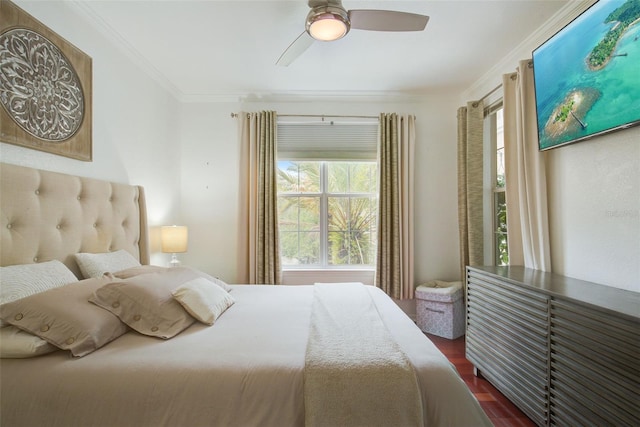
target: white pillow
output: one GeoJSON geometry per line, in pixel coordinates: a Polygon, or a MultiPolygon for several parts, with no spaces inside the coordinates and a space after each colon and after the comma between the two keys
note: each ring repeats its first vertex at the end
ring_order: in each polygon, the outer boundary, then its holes
{"type": "Polygon", "coordinates": [[[224,290],[229,293],[232,289],[228,284],[219,278],[217,277],[212,277],[211,280],[213,282],[219,286],[224,290]]]}
{"type": "Polygon", "coordinates": [[[47,262],[0,267],[0,304],[11,302],[37,293],[78,281],[78,278],[61,262],[57,260],[53,260],[47,262]]]}
{"type": "Polygon", "coordinates": [[[0,358],[25,358],[32,357],[49,353],[59,350],[57,347],[49,343],[41,338],[21,330],[14,326],[8,326],[0,329],[0,358]]]}
{"type": "Polygon", "coordinates": [[[195,269],[190,267],[186,267],[196,272],[204,278],[207,279],[216,284],[227,292],[230,292],[232,289],[228,284],[221,279],[217,277],[214,277],[208,274],[195,269]]]}
{"type": "Polygon", "coordinates": [[[94,253],[79,253],[75,254],[75,258],[82,273],[84,278],[100,278],[106,273],[111,273],[141,265],[139,261],[133,257],[130,253],[123,249],[114,252],[93,254],[94,253]]]}
{"type": "Polygon", "coordinates": [[[183,306],[185,310],[199,321],[208,325],[213,325],[216,320],[225,312],[225,310],[235,303],[234,298],[226,291],[216,284],[204,278],[197,278],[183,284],[172,292],[175,299],[183,306]]]}

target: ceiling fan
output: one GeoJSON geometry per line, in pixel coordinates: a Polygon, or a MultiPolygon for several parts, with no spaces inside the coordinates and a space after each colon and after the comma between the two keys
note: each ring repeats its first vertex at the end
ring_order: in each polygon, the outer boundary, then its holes
{"type": "Polygon", "coordinates": [[[308,0],[308,4],[311,9],[306,18],[305,31],[285,50],[275,64],[282,66],[288,66],[317,40],[324,41],[333,41],[342,38],[352,29],[376,31],[422,31],[429,20],[428,16],[418,14],[396,11],[359,9],[347,11],[343,6],[341,0],[308,0]]]}

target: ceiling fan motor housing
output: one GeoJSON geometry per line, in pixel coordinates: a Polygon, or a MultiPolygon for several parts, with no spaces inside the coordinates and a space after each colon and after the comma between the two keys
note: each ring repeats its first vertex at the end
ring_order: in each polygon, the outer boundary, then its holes
{"type": "Polygon", "coordinates": [[[339,39],[345,36],[350,31],[350,23],[347,11],[342,6],[328,6],[327,5],[313,7],[307,16],[305,29],[314,39],[324,41],[331,41],[339,39]]]}

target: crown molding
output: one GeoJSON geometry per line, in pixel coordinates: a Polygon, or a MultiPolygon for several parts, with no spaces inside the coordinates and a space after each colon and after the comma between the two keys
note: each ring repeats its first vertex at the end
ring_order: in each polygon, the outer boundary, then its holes
{"type": "Polygon", "coordinates": [[[569,23],[588,8],[597,2],[597,0],[569,0],[559,11],[518,45],[507,55],[499,62],[497,63],[467,89],[461,93],[460,103],[469,100],[478,99],[490,92],[498,85],[502,84],[502,75],[511,72],[515,71],[519,60],[530,58],[533,50],[569,23]]]}
{"type": "Polygon", "coordinates": [[[369,92],[347,91],[328,92],[326,91],[287,91],[283,92],[269,92],[247,93],[238,94],[234,93],[200,94],[188,95],[184,95],[180,98],[181,102],[188,103],[213,103],[217,102],[264,103],[287,102],[287,103],[304,102],[345,102],[349,103],[368,102],[377,102],[418,103],[425,101],[425,94],[419,93],[389,92],[369,92]]]}
{"type": "Polygon", "coordinates": [[[143,55],[130,44],[127,39],[111,26],[90,6],[90,2],[85,1],[65,0],[68,5],[78,13],[83,16],[104,36],[111,42],[113,46],[121,52],[135,64],[139,66],[144,72],[176,99],[180,100],[183,95],[179,89],[162,73],[143,57],[143,55]]]}

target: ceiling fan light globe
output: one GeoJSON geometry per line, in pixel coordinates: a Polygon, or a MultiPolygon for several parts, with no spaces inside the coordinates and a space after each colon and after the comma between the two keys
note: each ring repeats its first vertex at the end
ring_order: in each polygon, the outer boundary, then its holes
{"type": "Polygon", "coordinates": [[[323,41],[333,41],[342,38],[346,33],[346,26],[341,21],[330,18],[322,18],[311,24],[309,30],[311,36],[315,39],[323,41]]]}
{"type": "Polygon", "coordinates": [[[337,40],[343,37],[348,33],[350,26],[346,11],[340,9],[329,7],[324,7],[312,10],[307,17],[306,30],[314,39],[322,41],[332,41],[337,40]]]}

